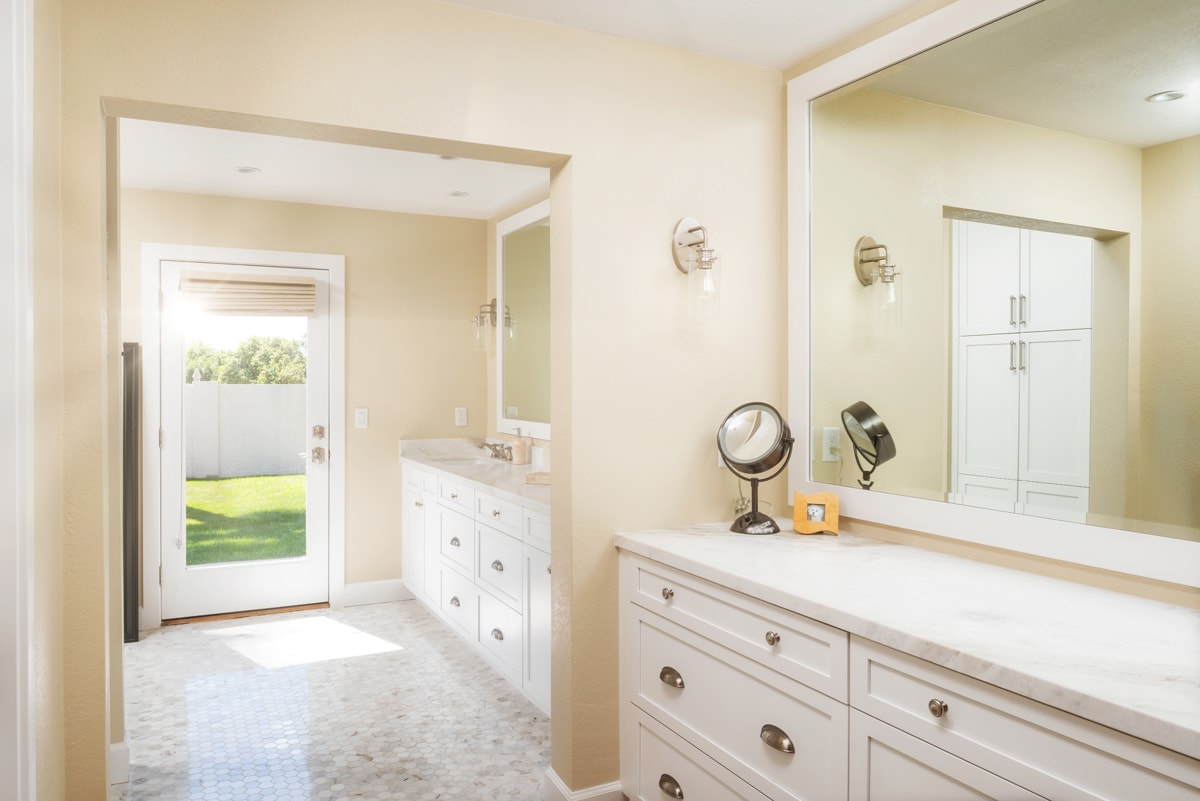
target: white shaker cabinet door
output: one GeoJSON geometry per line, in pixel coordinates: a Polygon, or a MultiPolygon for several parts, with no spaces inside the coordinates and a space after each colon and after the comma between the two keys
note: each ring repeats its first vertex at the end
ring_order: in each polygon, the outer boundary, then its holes
{"type": "Polygon", "coordinates": [[[525,633],[525,665],[522,685],[526,693],[543,712],[550,714],[551,682],[551,567],[550,555],[530,545],[524,545],[525,603],[524,617],[525,633]]]}
{"type": "Polygon", "coordinates": [[[1018,476],[1023,481],[1086,487],[1089,483],[1091,332],[1086,329],[1051,332],[1027,333],[1021,337],[1019,360],[1021,378],[1020,437],[1018,476]]]}
{"type": "Polygon", "coordinates": [[[956,220],[954,231],[958,310],[958,332],[960,336],[1017,332],[1020,296],[1021,229],[956,220]]]}
{"type": "Polygon", "coordinates": [[[1021,299],[1018,310],[1023,331],[1042,331],[1090,328],[1092,304],[1092,260],[1093,240],[1079,236],[1038,231],[1025,231],[1027,252],[1022,260],[1021,299]]]}
{"type": "Polygon", "coordinates": [[[1004,479],[1017,479],[1020,381],[1018,365],[1020,346],[1016,335],[998,335],[963,337],[959,339],[955,450],[957,474],[1004,479]]]}

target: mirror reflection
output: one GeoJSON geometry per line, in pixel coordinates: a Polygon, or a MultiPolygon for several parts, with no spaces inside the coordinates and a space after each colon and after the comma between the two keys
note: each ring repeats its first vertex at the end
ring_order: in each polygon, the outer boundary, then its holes
{"type": "MultiPolygon", "coordinates": [[[[864,396],[906,447],[877,478],[874,490],[1190,539],[1200,539],[1200,363],[1195,344],[1200,275],[1178,256],[1200,211],[1200,6],[1190,0],[1047,0],[818,99],[812,104],[811,407],[814,441],[839,424],[839,412],[864,396]],[[870,239],[870,274],[903,278],[903,317],[894,312],[896,290],[860,278],[863,239],[870,239]],[[1185,93],[1174,101],[1153,101],[1164,90],[1185,93]]],[[[854,487],[860,478],[849,447],[812,454],[812,480],[854,487]]]]}
{"type": "Polygon", "coordinates": [[[497,226],[499,238],[498,265],[499,301],[510,315],[511,325],[500,335],[503,341],[498,349],[498,396],[500,400],[500,430],[512,431],[519,427],[523,433],[545,439],[549,438],[550,408],[550,228],[549,205],[547,200],[510,218],[497,226]]]}

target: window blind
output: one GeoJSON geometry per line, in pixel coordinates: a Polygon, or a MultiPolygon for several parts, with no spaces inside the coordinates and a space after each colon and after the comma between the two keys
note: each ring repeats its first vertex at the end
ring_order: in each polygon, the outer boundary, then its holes
{"type": "Polygon", "coordinates": [[[180,291],[191,305],[200,311],[211,314],[252,315],[313,315],[316,305],[316,283],[314,279],[294,275],[275,277],[269,276],[221,275],[209,273],[199,274],[182,274],[180,281],[180,291]]]}

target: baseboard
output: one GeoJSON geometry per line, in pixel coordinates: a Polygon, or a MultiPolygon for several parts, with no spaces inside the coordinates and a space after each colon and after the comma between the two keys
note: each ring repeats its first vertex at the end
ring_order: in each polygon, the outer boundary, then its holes
{"type": "Polygon", "coordinates": [[[344,586],[342,598],[342,605],[346,607],[381,603],[404,600],[411,600],[415,597],[404,585],[401,579],[376,580],[375,581],[351,583],[344,586]]]}
{"type": "Polygon", "coordinates": [[[625,797],[618,781],[574,791],[570,790],[557,775],[551,767],[546,773],[543,788],[543,796],[546,801],[624,801],[625,797]]]}
{"type": "Polygon", "coordinates": [[[129,783],[130,773],[130,756],[128,744],[128,733],[124,742],[110,743],[108,758],[108,772],[110,785],[129,783]]]}

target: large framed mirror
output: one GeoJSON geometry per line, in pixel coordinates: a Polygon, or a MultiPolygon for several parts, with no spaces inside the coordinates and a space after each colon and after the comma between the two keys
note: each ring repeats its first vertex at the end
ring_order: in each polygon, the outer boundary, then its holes
{"type": "Polygon", "coordinates": [[[961,0],[789,82],[789,417],[797,424],[797,452],[788,482],[795,491],[836,490],[849,517],[1190,586],[1200,586],[1200,349],[1194,345],[1200,281],[1176,251],[1200,210],[1200,6],[1191,0],[1042,0],[961,0]],[[841,408],[861,398],[880,411],[896,439],[898,454],[870,491],[858,489],[848,445],[828,447],[841,408]],[[898,274],[903,290],[881,286],[884,265],[898,274]],[[997,330],[977,321],[980,307],[995,311],[997,330]]]}
{"type": "Polygon", "coordinates": [[[496,374],[497,430],[550,440],[550,204],[547,199],[499,222],[496,227],[497,315],[503,314],[503,322],[497,321],[496,374]]]}

